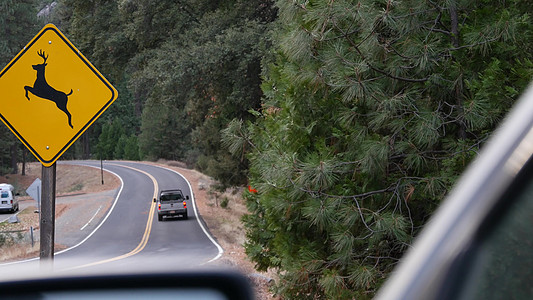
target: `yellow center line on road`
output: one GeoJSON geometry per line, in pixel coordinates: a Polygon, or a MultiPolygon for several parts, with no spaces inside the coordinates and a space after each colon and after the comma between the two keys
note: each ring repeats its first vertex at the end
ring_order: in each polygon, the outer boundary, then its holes
{"type": "MultiPolygon", "coordinates": [[[[116,261],[135,255],[142,251],[146,247],[151,232],[156,203],[151,200],[151,203],[149,215],[144,234],[140,242],[135,249],[125,254],[112,258],[71,268],[69,269],[75,269],[84,268],[116,261]]],[[[133,170],[144,174],[149,177],[152,181],[154,186],[154,194],[152,198],[156,198],[158,191],[158,184],[155,178],[150,174],[142,170],[127,166],[116,164],[110,164],[112,165],[120,167],[128,168],[133,170]]]]}

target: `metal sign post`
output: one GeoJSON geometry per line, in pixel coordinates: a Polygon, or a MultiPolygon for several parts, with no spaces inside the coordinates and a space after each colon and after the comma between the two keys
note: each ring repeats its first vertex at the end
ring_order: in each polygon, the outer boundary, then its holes
{"type": "Polygon", "coordinates": [[[52,261],[54,256],[54,249],[55,217],[55,205],[56,183],[56,162],[49,167],[42,166],[42,193],[40,213],[40,257],[41,261],[46,263],[52,261]]]}

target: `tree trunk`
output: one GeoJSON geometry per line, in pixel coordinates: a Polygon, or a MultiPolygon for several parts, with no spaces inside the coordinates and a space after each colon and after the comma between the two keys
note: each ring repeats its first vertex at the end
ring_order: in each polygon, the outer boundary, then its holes
{"type": "Polygon", "coordinates": [[[11,164],[12,174],[17,174],[18,172],[18,159],[17,143],[13,143],[11,147],[10,146],[11,156],[11,164]]]}
{"type": "MultiPolygon", "coordinates": [[[[464,95],[463,93],[464,83],[462,71],[461,70],[455,83],[455,94],[457,110],[457,124],[459,128],[458,136],[461,140],[466,138],[466,125],[464,119],[464,95]]],[[[451,41],[454,48],[458,48],[460,45],[460,38],[458,18],[458,13],[456,3],[452,3],[449,8],[451,23],[451,41]]]]}
{"type": "Polygon", "coordinates": [[[82,136],[82,145],[83,159],[89,159],[90,157],[90,140],[89,135],[90,127],[82,136]]]}

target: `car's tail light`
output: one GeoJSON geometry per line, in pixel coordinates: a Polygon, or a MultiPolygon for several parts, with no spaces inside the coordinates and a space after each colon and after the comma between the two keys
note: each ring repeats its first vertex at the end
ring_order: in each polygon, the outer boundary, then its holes
{"type": "Polygon", "coordinates": [[[183,204],[184,208],[188,208],[186,206],[186,202],[184,200],[183,204]]]}
{"type": "Polygon", "coordinates": [[[161,204],[159,202],[158,206],[158,210],[161,210],[161,204]]]}
{"type": "Polygon", "coordinates": [[[13,200],[11,200],[10,203],[13,204],[13,200]]]}

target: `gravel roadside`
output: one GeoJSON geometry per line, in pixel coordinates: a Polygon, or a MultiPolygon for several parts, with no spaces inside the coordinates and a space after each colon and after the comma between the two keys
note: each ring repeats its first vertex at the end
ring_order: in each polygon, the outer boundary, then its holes
{"type": "MultiPolygon", "coordinates": [[[[55,214],[56,218],[55,231],[55,248],[56,252],[75,245],[84,239],[94,228],[106,214],[120,186],[120,180],[110,173],[104,172],[104,184],[102,184],[102,175],[98,169],[72,165],[58,164],[56,172],[56,201],[55,214]]],[[[37,208],[36,201],[25,195],[25,190],[32,184],[35,179],[40,177],[42,168],[40,163],[28,163],[26,167],[26,174],[23,176],[19,174],[11,174],[0,177],[0,181],[12,184],[19,194],[20,211],[17,215],[18,223],[10,223],[6,222],[0,223],[0,263],[36,257],[39,255],[39,214],[35,212],[37,208]],[[32,230],[33,232],[33,246],[32,243],[32,230]]]]}

